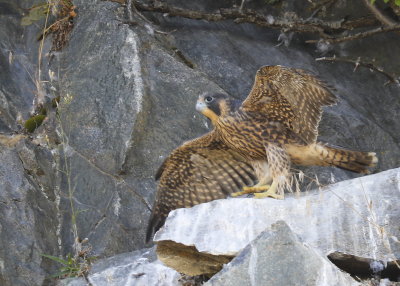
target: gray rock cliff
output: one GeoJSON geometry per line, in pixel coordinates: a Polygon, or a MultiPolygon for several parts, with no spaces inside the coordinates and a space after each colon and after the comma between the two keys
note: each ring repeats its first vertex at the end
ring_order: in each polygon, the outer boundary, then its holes
{"type": "MultiPolygon", "coordinates": [[[[41,285],[54,283],[48,276],[58,271],[59,265],[40,255],[45,254],[62,257],[74,252],[75,238],[88,239],[92,256],[104,257],[145,248],[144,235],[156,186],[153,177],[158,167],[170,151],[185,141],[205,133],[211,128],[206,119],[195,111],[194,105],[199,94],[205,91],[221,91],[243,100],[251,87],[255,72],[260,66],[277,64],[308,69],[324,79],[337,89],[339,104],[326,110],[320,125],[320,140],[350,148],[377,152],[380,161],[376,172],[400,166],[399,86],[394,84],[384,86],[386,79],[383,75],[360,67],[355,73],[351,64],[318,62],[314,59],[322,55],[374,59],[390,73],[399,73],[400,53],[392,52],[400,43],[397,33],[387,33],[364,39],[330,46],[325,51],[304,42],[308,35],[288,34],[286,44],[278,45],[280,31],[229,21],[212,23],[201,20],[191,20],[159,13],[142,12],[150,21],[133,12],[133,21],[129,24],[125,6],[116,2],[75,0],[77,15],[68,43],[61,51],[51,52],[51,37],[46,38],[40,58],[38,36],[42,31],[44,19],[28,26],[21,26],[21,18],[28,13],[28,9],[44,1],[16,1],[2,0],[0,4],[0,276],[0,285],[41,285]],[[45,122],[31,134],[23,133],[22,125],[36,110],[40,103],[48,108],[45,122]],[[58,110],[51,107],[51,99],[61,96],[58,110]]],[[[262,1],[246,1],[247,6],[269,15],[295,11],[302,17],[310,17],[307,1],[284,1],[280,8],[268,6],[262,1]]],[[[358,1],[342,1],[326,12],[332,19],[368,15],[369,11],[358,1]]],[[[357,176],[342,170],[327,168],[304,168],[304,172],[312,178],[316,173],[322,183],[352,178],[357,176]]],[[[173,5],[209,11],[238,4],[230,1],[204,1],[193,3],[177,0],[167,2],[173,5]]]]}

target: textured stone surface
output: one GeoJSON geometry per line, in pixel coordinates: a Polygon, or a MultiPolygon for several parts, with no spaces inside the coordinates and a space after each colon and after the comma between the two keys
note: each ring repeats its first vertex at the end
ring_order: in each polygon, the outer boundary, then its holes
{"type": "MultiPolygon", "coordinates": [[[[82,3],[79,12],[80,16],[71,36],[71,43],[81,43],[76,45],[70,44],[53,62],[51,68],[54,71],[60,70],[59,82],[62,95],[70,94],[73,98],[69,104],[62,104],[61,120],[65,134],[68,134],[68,151],[75,191],[76,208],[82,212],[77,219],[79,236],[89,238],[95,254],[108,255],[140,248],[144,246],[144,232],[155,185],[153,176],[160,163],[170,150],[184,140],[192,138],[205,131],[204,122],[195,117],[194,103],[199,93],[204,92],[207,87],[218,88],[200,73],[189,68],[183,64],[151,34],[141,26],[132,27],[120,23],[125,18],[124,11],[118,4],[109,2],[100,2],[95,6],[82,3]],[[109,43],[102,46],[98,43],[109,43]]],[[[62,230],[63,245],[72,245],[73,239],[69,226],[70,216],[66,180],[63,179],[61,203],[64,226],[62,230]]]]}
{"type": "MultiPolygon", "coordinates": [[[[134,250],[143,247],[143,230],[146,224],[145,215],[149,210],[149,205],[146,201],[144,190],[133,184],[129,184],[120,176],[127,150],[131,144],[133,130],[138,120],[137,115],[141,112],[144,87],[140,55],[139,36],[126,25],[119,25],[124,16],[123,9],[118,4],[109,2],[87,3],[76,1],[79,8],[79,15],[70,39],[70,44],[53,61],[49,69],[60,74],[58,81],[51,84],[61,87],[59,91],[62,96],[71,95],[71,100],[61,104],[62,110],[60,114],[61,122],[68,146],[66,150],[67,158],[61,162],[63,170],[70,165],[75,208],[80,213],[77,217],[78,235],[82,238],[88,237],[95,255],[107,255],[134,250]]],[[[61,207],[63,226],[61,233],[62,244],[66,246],[65,252],[72,251],[70,247],[74,240],[71,230],[68,178],[64,175],[61,184],[61,207]]]]}
{"type": "Polygon", "coordinates": [[[272,225],[270,229],[263,232],[253,241],[246,247],[228,264],[217,274],[210,279],[205,285],[213,286],[222,285],[238,286],[257,285],[266,285],[273,286],[290,285],[319,286],[324,285],[328,286],[360,285],[353,278],[338,269],[324,257],[323,257],[307,245],[302,243],[291,230],[283,221],[279,221],[272,225]]]}
{"type": "Polygon", "coordinates": [[[36,27],[29,27],[25,28],[20,25],[21,16],[25,9],[33,5],[35,1],[15,1],[2,1],[0,4],[0,38],[1,38],[0,51],[0,132],[5,132],[16,131],[18,128],[17,117],[27,118],[28,113],[32,108],[32,103],[35,96],[32,91],[35,90],[34,78],[38,52],[37,52],[39,43],[35,39],[37,31],[36,27]]]}
{"type": "Polygon", "coordinates": [[[196,247],[198,251],[219,255],[235,255],[264,230],[278,220],[284,220],[290,227],[305,243],[318,250],[321,255],[325,256],[334,251],[338,251],[363,257],[385,261],[400,257],[400,247],[398,241],[400,234],[400,210],[397,206],[400,198],[400,169],[394,169],[377,174],[345,181],[305,194],[290,196],[284,200],[266,199],[239,198],[224,200],[219,200],[196,206],[190,209],[179,209],[170,213],[165,225],[155,236],[155,241],[171,240],[180,243],[196,247]]]}
{"type": "MultiPolygon", "coordinates": [[[[156,260],[155,247],[151,249],[146,249],[129,253],[122,254],[106,259],[101,260],[95,263],[90,271],[87,279],[90,284],[94,286],[117,286],[128,285],[147,286],[151,285],[170,286],[180,285],[179,281],[180,274],[172,269],[163,265],[160,261],[156,260]]],[[[59,285],[72,286],[77,286],[90,285],[83,279],[72,279],[60,281],[59,285]]]]}
{"type": "Polygon", "coordinates": [[[167,266],[179,272],[189,276],[205,275],[209,277],[213,275],[222,269],[223,265],[231,261],[234,256],[218,255],[214,255],[198,251],[195,247],[176,243],[172,241],[161,241],[157,243],[157,257],[167,266]]]}
{"type": "MultiPolygon", "coordinates": [[[[72,252],[73,239],[71,223],[70,193],[77,212],[77,231],[80,238],[88,238],[93,250],[93,255],[106,256],[144,248],[144,232],[155,190],[154,173],[169,152],[184,141],[200,135],[209,130],[208,122],[194,110],[197,95],[205,91],[224,91],[238,98],[244,98],[251,87],[255,71],[263,64],[278,64],[305,68],[314,71],[337,89],[341,102],[338,106],[327,109],[320,128],[321,139],[343,146],[377,152],[380,159],[378,171],[400,166],[399,150],[400,132],[397,113],[400,107],[399,87],[394,85],[383,86],[384,78],[380,75],[361,68],[354,73],[352,66],[340,63],[332,64],[313,61],[323,54],[314,46],[304,44],[304,37],[295,35],[289,45],[276,46],[280,32],[229,21],[214,23],[183,19],[159,14],[143,13],[160,25],[154,28],[170,32],[167,36],[154,31],[152,26],[134,13],[134,19],[138,25],[124,24],[127,17],[123,7],[116,2],[75,0],[77,14],[69,43],[61,52],[54,53],[49,57],[51,38],[46,39],[42,55],[41,78],[44,87],[39,93],[35,85],[38,72],[38,37],[44,21],[23,28],[20,24],[21,16],[31,7],[44,1],[2,0],[0,6],[0,135],[6,137],[15,132],[20,132],[21,126],[35,108],[38,93],[46,105],[55,96],[72,97],[70,104],[62,103],[61,121],[57,120],[55,110],[51,108],[43,125],[19,145],[7,143],[0,136],[0,143],[7,151],[0,162],[5,178],[18,178],[4,190],[4,186],[0,184],[0,195],[7,204],[0,203],[0,211],[8,215],[0,217],[2,244],[0,250],[1,281],[4,285],[27,284],[42,284],[47,274],[56,272],[57,265],[38,255],[42,253],[59,256],[72,252]],[[69,187],[68,179],[62,172],[68,165],[71,170],[69,187]],[[21,179],[27,184],[20,188],[21,179]]],[[[376,58],[377,65],[384,65],[388,72],[399,72],[400,54],[388,52],[400,44],[396,34],[385,34],[369,39],[341,44],[333,47],[324,54],[367,59],[376,58]]],[[[282,1],[282,10],[265,5],[265,1],[245,1],[249,8],[274,14],[295,10],[303,17],[309,17],[308,1],[282,1]]],[[[331,7],[339,12],[333,18],[370,13],[356,1],[340,1],[331,7]]],[[[179,0],[173,0],[174,5],[210,11],[232,5],[231,1],[199,1],[195,3],[179,0]]],[[[318,174],[322,183],[334,178],[341,180],[355,176],[338,169],[307,168],[309,175],[318,174]]]]}
{"type": "Polygon", "coordinates": [[[58,224],[56,218],[47,216],[48,214],[57,212],[56,205],[49,200],[45,191],[40,189],[36,183],[27,173],[28,170],[21,160],[16,150],[0,146],[0,187],[0,285],[36,285],[43,282],[48,274],[43,268],[50,270],[56,270],[47,261],[43,261],[41,254],[46,253],[58,253],[58,247],[57,242],[56,229],[58,224]]]}

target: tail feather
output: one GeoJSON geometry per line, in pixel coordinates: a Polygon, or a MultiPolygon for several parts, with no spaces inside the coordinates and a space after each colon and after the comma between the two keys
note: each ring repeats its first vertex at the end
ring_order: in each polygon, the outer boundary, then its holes
{"type": "Polygon", "coordinates": [[[320,142],[319,142],[305,146],[291,145],[286,145],[286,150],[290,156],[292,162],[295,164],[307,166],[333,166],[354,172],[368,174],[369,172],[368,168],[375,166],[378,162],[378,158],[374,152],[363,152],[350,150],[338,147],[330,146],[320,142]]]}
{"type": "Polygon", "coordinates": [[[355,172],[359,173],[368,174],[369,172],[368,168],[375,166],[377,164],[378,160],[376,153],[372,152],[366,152],[354,151],[325,145],[323,146],[319,145],[324,149],[320,154],[322,157],[324,163],[328,165],[333,166],[355,172]]]}
{"type": "Polygon", "coordinates": [[[171,208],[163,204],[159,204],[158,206],[156,201],[154,206],[150,217],[149,220],[146,232],[146,238],[145,242],[148,243],[151,241],[154,235],[164,224],[168,215],[171,210],[171,208]]]}
{"type": "Polygon", "coordinates": [[[150,218],[149,221],[146,233],[146,237],[145,242],[148,243],[151,241],[154,235],[163,225],[165,223],[166,217],[165,215],[161,215],[153,213],[150,218]]]}

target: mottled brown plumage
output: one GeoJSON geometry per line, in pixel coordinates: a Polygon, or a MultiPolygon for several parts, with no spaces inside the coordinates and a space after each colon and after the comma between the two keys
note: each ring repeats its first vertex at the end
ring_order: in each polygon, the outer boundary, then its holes
{"type": "Polygon", "coordinates": [[[255,83],[247,99],[243,102],[242,107],[246,112],[255,112],[268,115],[269,120],[281,122],[289,129],[298,135],[306,143],[310,143],[315,142],[318,134],[317,128],[322,114],[322,107],[335,104],[337,100],[334,94],[328,88],[326,84],[303,70],[278,66],[266,66],[257,71],[255,83]]]}
{"type": "Polygon", "coordinates": [[[254,85],[248,97],[241,103],[223,94],[206,94],[199,97],[195,108],[212,121],[215,128],[210,133],[186,143],[172,152],[159,169],[156,176],[159,181],[156,198],[147,232],[147,242],[163,224],[168,213],[175,208],[187,207],[232,195],[248,193],[256,193],[255,197],[271,196],[277,198],[283,198],[284,189],[290,190],[291,178],[290,168],[292,163],[302,165],[334,166],[356,172],[367,173],[367,168],[374,165],[377,161],[375,153],[359,152],[333,147],[316,141],[318,134],[317,130],[323,107],[336,103],[336,98],[326,84],[303,70],[276,66],[264,66],[257,72],[254,85]]]}
{"type": "Polygon", "coordinates": [[[185,143],[181,146],[173,151],[161,166],[156,175],[156,180],[160,180],[158,187],[155,201],[147,232],[146,241],[149,241],[154,233],[163,225],[166,217],[171,210],[184,207],[190,207],[205,202],[225,198],[233,192],[237,192],[242,190],[243,186],[251,186],[258,180],[250,163],[242,156],[229,148],[220,139],[216,131],[212,131],[206,135],[185,143]]]}

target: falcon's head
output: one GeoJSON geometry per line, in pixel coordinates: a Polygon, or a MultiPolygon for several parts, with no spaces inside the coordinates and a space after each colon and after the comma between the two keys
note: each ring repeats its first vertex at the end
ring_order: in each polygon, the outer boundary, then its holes
{"type": "Polygon", "coordinates": [[[208,93],[200,95],[197,101],[196,106],[196,110],[200,112],[207,117],[214,123],[218,120],[220,116],[223,116],[234,110],[238,105],[236,101],[232,99],[228,96],[224,94],[218,93],[214,94],[208,93]]]}

